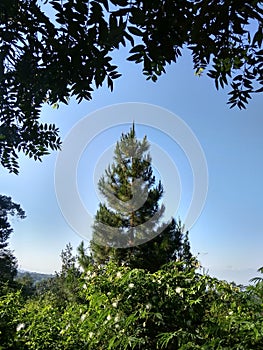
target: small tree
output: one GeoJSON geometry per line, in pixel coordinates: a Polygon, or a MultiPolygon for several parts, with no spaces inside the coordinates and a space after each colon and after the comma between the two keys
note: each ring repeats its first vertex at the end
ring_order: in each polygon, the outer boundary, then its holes
{"type": "Polygon", "coordinates": [[[36,287],[35,282],[32,276],[29,272],[28,272],[16,277],[16,282],[18,287],[21,291],[22,296],[26,298],[30,298],[34,295],[36,291],[36,287]]]}
{"type": "Polygon", "coordinates": [[[65,250],[62,250],[60,257],[62,262],[61,270],[58,273],[57,271],[55,276],[48,279],[42,281],[37,284],[37,293],[40,295],[45,295],[49,294],[52,295],[56,305],[60,307],[65,307],[68,302],[80,301],[80,294],[79,296],[80,287],[79,280],[81,275],[81,271],[77,265],[77,257],[73,255],[73,247],[69,242],[66,246],[65,250]]]}
{"type": "Polygon", "coordinates": [[[119,264],[126,264],[132,267],[139,267],[152,271],[156,271],[165,263],[179,259],[189,262],[192,257],[188,240],[188,234],[184,235],[182,225],[173,219],[168,225],[163,222],[165,207],[160,202],[163,195],[163,187],[160,180],[157,184],[151,165],[151,158],[149,152],[149,145],[146,135],[141,141],[136,138],[134,124],[128,134],[122,134],[120,141],[116,145],[113,164],[105,172],[105,176],[101,177],[98,184],[100,192],[104,195],[106,203],[100,203],[95,218],[91,243],[92,256],[97,263],[104,263],[112,259],[119,264]]]}
{"type": "Polygon", "coordinates": [[[84,245],[84,244],[83,240],[78,247],[77,250],[77,260],[80,267],[84,270],[86,270],[89,266],[93,264],[94,262],[91,256],[88,254],[87,249],[84,245]]]}

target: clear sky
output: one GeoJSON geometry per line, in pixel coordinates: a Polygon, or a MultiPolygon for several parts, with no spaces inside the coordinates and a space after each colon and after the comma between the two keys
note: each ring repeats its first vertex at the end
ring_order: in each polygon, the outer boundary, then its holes
{"type": "MultiPolygon", "coordinates": [[[[123,53],[119,52],[116,56],[123,76],[117,80],[112,94],[106,86],[94,92],[93,101],[77,104],[73,99],[68,106],[61,105],[57,111],[47,106],[42,110],[42,121],[56,123],[59,129],[63,140],[77,122],[99,109],[119,103],[136,102],[152,104],[166,109],[177,115],[190,127],[202,146],[207,162],[209,177],[209,185],[206,202],[202,213],[190,231],[190,241],[194,254],[200,253],[199,258],[203,266],[211,275],[239,283],[247,284],[249,279],[257,274],[256,270],[263,265],[263,188],[262,184],[263,172],[263,104],[262,95],[255,96],[244,112],[237,109],[230,110],[227,104],[227,91],[216,91],[212,81],[205,76],[199,78],[194,75],[190,58],[186,52],[177,64],[167,67],[167,73],[155,83],[147,81],[141,73],[139,65],[123,61],[123,53]]],[[[21,204],[27,215],[27,219],[20,221],[13,219],[14,232],[10,241],[10,245],[18,259],[19,268],[34,271],[49,273],[60,270],[60,254],[68,242],[77,247],[82,238],[69,227],[60,210],[56,197],[54,182],[54,173],[57,153],[53,152],[39,163],[20,155],[20,173],[17,177],[1,169],[1,184],[0,193],[11,196],[14,201],[21,204]]],[[[106,159],[110,163],[110,157],[103,157],[104,152],[119,139],[121,133],[129,131],[129,125],[108,128],[104,133],[96,136],[86,149],[80,160],[77,172],[79,193],[86,207],[95,214],[98,198],[92,175],[97,163],[106,159]]],[[[174,148],[170,141],[151,128],[137,126],[138,137],[146,135],[172,158],[177,167],[181,182],[181,203],[176,216],[184,217],[184,210],[193,188],[191,168],[180,150],[174,148]]],[[[154,165],[158,173],[158,159],[154,159],[154,165]]],[[[165,178],[165,169],[159,173],[161,179],[165,178]]],[[[171,188],[171,183],[163,183],[164,188],[171,188]]],[[[103,124],[98,127],[103,129],[103,124]]]]}

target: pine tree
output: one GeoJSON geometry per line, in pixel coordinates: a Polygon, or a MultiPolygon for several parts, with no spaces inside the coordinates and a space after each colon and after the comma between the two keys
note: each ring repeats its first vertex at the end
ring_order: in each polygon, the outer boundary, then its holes
{"type": "Polygon", "coordinates": [[[92,257],[96,263],[105,263],[111,259],[118,264],[126,264],[132,267],[144,268],[150,271],[156,271],[167,262],[178,260],[190,261],[192,257],[188,240],[188,235],[183,234],[183,227],[173,219],[168,225],[164,223],[163,219],[165,208],[160,202],[163,195],[163,187],[160,180],[157,184],[151,165],[151,157],[149,151],[149,145],[146,135],[141,141],[136,138],[134,123],[128,134],[122,134],[120,141],[116,145],[113,162],[99,181],[98,186],[105,199],[105,203],[100,203],[95,218],[93,229],[93,236],[90,244],[92,257]]]}
{"type": "Polygon", "coordinates": [[[133,267],[142,268],[146,269],[151,272],[155,272],[162,266],[170,262],[175,261],[180,261],[184,263],[183,267],[184,266],[189,266],[193,260],[192,255],[190,251],[190,244],[188,238],[188,232],[184,233],[184,228],[180,220],[177,223],[173,218],[170,224],[159,234],[149,241],[143,244],[136,247],[136,251],[132,260],[129,265],[133,267]]]}
{"type": "Polygon", "coordinates": [[[82,241],[78,247],[77,250],[77,260],[80,267],[84,270],[88,268],[88,267],[94,263],[94,262],[91,256],[88,254],[87,250],[88,249],[84,247],[84,242],[82,241]]]}

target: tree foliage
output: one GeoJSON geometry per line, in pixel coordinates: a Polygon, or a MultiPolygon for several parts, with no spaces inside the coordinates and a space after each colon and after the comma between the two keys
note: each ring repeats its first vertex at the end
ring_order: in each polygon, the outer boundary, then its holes
{"type": "Polygon", "coordinates": [[[13,230],[9,221],[10,217],[11,216],[15,216],[19,218],[24,219],[25,217],[25,213],[24,211],[19,204],[14,203],[10,197],[4,195],[0,195],[0,249],[5,248],[6,248],[8,244],[7,240],[8,240],[13,230]]]}
{"type": "MultiPolygon", "coordinates": [[[[4,249],[0,249],[0,288],[2,289],[4,285],[13,287],[14,285],[13,281],[17,273],[17,260],[11,250],[6,248],[4,249]]],[[[0,295],[2,292],[2,290],[0,290],[0,295]]]]}
{"type": "Polygon", "coordinates": [[[17,289],[19,289],[20,290],[22,295],[26,298],[32,297],[36,292],[36,286],[33,278],[29,272],[26,272],[19,276],[17,275],[15,280],[17,289]]]}
{"type": "Polygon", "coordinates": [[[139,246],[132,250],[133,255],[130,264],[131,267],[142,268],[152,272],[158,271],[161,267],[170,262],[175,261],[179,261],[183,262],[182,269],[193,264],[198,264],[194,257],[192,255],[190,248],[190,243],[188,237],[188,232],[184,233],[184,228],[180,220],[177,223],[173,218],[169,225],[159,234],[149,241],[139,246]]]}
{"type": "Polygon", "coordinates": [[[207,74],[215,83],[216,89],[230,85],[229,104],[244,109],[253,92],[261,92],[263,79],[262,71],[262,1],[255,0],[251,1],[231,0],[224,1],[206,0],[186,1],[160,0],[46,0],[49,6],[49,12],[43,11],[37,0],[2,0],[0,6],[0,142],[0,161],[9,171],[18,172],[17,151],[21,151],[38,160],[51,149],[57,149],[61,146],[58,131],[54,125],[40,124],[39,117],[41,108],[44,102],[55,105],[59,102],[67,103],[70,96],[75,96],[78,101],[91,99],[94,87],[99,88],[105,81],[112,91],[114,79],[120,78],[120,73],[112,60],[113,52],[123,46],[128,45],[130,49],[127,60],[142,64],[142,71],[146,78],[154,81],[165,72],[166,65],[177,61],[186,47],[192,52],[193,67],[197,75],[207,69],[207,74]]]}
{"type": "Polygon", "coordinates": [[[64,308],[67,303],[78,300],[79,296],[79,282],[81,274],[79,267],[77,265],[77,257],[73,255],[73,247],[69,242],[64,250],[63,249],[60,256],[62,263],[61,270],[51,277],[40,282],[36,286],[36,291],[38,295],[42,297],[48,294],[53,301],[56,306],[60,308],[64,308]]]}
{"type": "Polygon", "coordinates": [[[113,162],[105,171],[105,175],[100,178],[98,185],[100,191],[106,202],[100,203],[95,218],[92,240],[90,244],[92,256],[96,263],[103,263],[113,260],[119,265],[126,264],[135,268],[144,268],[152,272],[156,271],[163,265],[171,261],[181,260],[189,264],[192,258],[188,236],[183,233],[183,228],[180,222],[177,223],[173,218],[169,224],[164,221],[165,206],[160,203],[163,195],[163,187],[160,181],[156,181],[151,164],[151,157],[149,151],[149,144],[146,136],[141,140],[136,138],[134,123],[129,132],[122,135],[115,148],[113,162]]]}
{"type": "Polygon", "coordinates": [[[17,263],[16,259],[13,254],[8,247],[8,240],[10,236],[13,231],[13,229],[9,221],[11,216],[15,216],[22,219],[25,218],[25,211],[21,208],[19,204],[14,203],[10,197],[4,195],[0,195],[0,284],[7,282],[12,282],[16,274],[17,270],[17,263]]]}
{"type": "MultiPolygon", "coordinates": [[[[263,277],[255,277],[251,279],[250,282],[259,283],[263,283],[263,277]]],[[[262,275],[263,273],[263,266],[261,267],[257,270],[257,271],[261,273],[262,275]]]]}

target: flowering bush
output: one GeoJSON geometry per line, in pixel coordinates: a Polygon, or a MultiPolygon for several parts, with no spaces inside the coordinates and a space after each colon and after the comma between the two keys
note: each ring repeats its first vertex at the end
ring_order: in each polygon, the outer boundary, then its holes
{"type": "Polygon", "coordinates": [[[85,300],[81,303],[73,300],[63,308],[59,308],[54,296],[48,294],[43,298],[29,300],[23,304],[18,294],[8,295],[0,303],[1,331],[1,349],[70,349],[107,350],[113,349],[136,350],[140,349],[147,350],[162,349],[167,350],[204,349],[227,349],[262,350],[263,338],[263,315],[262,308],[263,302],[262,285],[243,289],[237,286],[196,272],[194,267],[184,270],[179,263],[173,263],[154,273],[150,273],[140,269],[131,269],[124,266],[118,267],[113,264],[102,266],[90,266],[79,281],[81,288],[79,300],[85,300]],[[7,319],[8,335],[3,336],[3,318],[7,319]]]}
{"type": "Polygon", "coordinates": [[[6,291],[6,293],[0,296],[0,349],[12,349],[13,342],[16,331],[21,329],[22,325],[19,325],[18,316],[18,311],[22,306],[22,300],[21,293],[12,291],[6,291]]]}

